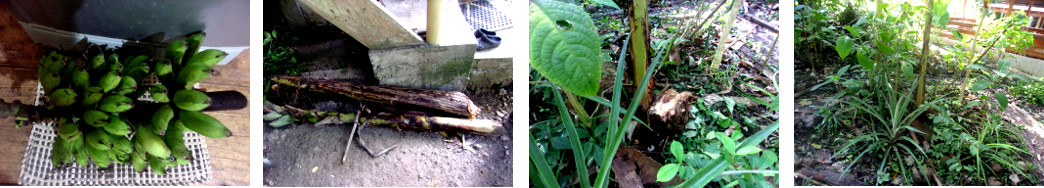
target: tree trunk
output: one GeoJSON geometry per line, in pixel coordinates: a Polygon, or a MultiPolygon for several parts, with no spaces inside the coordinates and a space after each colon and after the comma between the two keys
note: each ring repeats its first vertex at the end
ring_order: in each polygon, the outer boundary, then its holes
{"type": "MultiPolygon", "coordinates": [[[[387,108],[396,108],[400,111],[428,111],[469,118],[475,118],[480,110],[467,96],[460,92],[428,89],[421,89],[390,86],[380,86],[366,85],[358,83],[296,77],[286,76],[278,76],[271,78],[275,83],[293,88],[301,89],[340,95],[356,100],[375,103],[387,108]]],[[[273,86],[274,89],[281,89],[277,86],[273,86]]]]}

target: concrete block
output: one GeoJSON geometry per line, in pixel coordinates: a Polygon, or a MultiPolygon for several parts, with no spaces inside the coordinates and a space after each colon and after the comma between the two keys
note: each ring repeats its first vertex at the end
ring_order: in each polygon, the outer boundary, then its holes
{"type": "Polygon", "coordinates": [[[510,85],[512,81],[512,58],[495,58],[493,59],[476,59],[472,66],[470,82],[468,83],[468,87],[477,88],[488,88],[497,85],[510,85]]]}
{"type": "Polygon", "coordinates": [[[477,45],[473,44],[465,44],[463,45],[437,46],[427,45],[417,45],[378,50],[371,50],[368,54],[374,70],[374,75],[379,81],[381,85],[390,85],[407,87],[463,91],[466,86],[473,66],[474,56],[477,45]]]}

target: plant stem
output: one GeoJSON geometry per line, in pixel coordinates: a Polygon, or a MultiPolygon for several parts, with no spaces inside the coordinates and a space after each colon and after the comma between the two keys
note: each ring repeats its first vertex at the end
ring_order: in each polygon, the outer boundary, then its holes
{"type": "Polygon", "coordinates": [[[568,107],[574,111],[578,117],[577,117],[581,122],[584,126],[590,128],[592,125],[591,118],[585,109],[583,105],[581,105],[576,95],[571,92],[567,90],[562,90],[565,94],[568,107]]]}
{"type": "Polygon", "coordinates": [[[933,14],[932,9],[933,9],[932,0],[926,0],[926,6],[928,10],[926,12],[925,19],[924,32],[922,41],[922,49],[920,65],[920,71],[917,84],[915,106],[919,106],[924,103],[925,93],[925,89],[924,82],[926,78],[926,72],[930,50],[931,27],[932,23],[931,23],[933,14]]]}
{"type": "Polygon", "coordinates": [[[731,9],[727,16],[722,28],[720,27],[718,44],[715,52],[714,57],[710,66],[710,72],[717,72],[720,68],[721,63],[723,54],[726,48],[726,40],[728,40],[730,31],[732,30],[733,23],[739,11],[741,5],[743,1],[737,0],[733,0],[731,9]]]}

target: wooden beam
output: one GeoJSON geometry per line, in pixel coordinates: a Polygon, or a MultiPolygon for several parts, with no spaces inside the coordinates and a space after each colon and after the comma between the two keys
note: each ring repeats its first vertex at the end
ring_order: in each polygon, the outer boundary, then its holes
{"type": "Polygon", "coordinates": [[[351,0],[347,1],[329,0],[301,0],[300,2],[351,36],[370,49],[384,49],[401,46],[424,44],[420,37],[405,27],[381,4],[373,0],[351,0]]]}

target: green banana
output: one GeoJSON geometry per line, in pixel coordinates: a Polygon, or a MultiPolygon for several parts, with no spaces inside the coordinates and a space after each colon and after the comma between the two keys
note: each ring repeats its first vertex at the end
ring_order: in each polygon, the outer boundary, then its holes
{"type": "Polygon", "coordinates": [[[69,122],[65,122],[58,126],[58,136],[64,140],[74,140],[79,139],[82,132],[78,129],[79,125],[75,123],[69,122]]]}
{"type": "Polygon", "coordinates": [[[148,160],[150,168],[151,168],[153,172],[161,176],[165,174],[165,167],[160,158],[153,156],[150,155],[148,160]]]}
{"type": "Polygon", "coordinates": [[[173,66],[171,62],[171,61],[165,59],[155,63],[153,67],[153,72],[155,72],[159,78],[170,78],[170,77],[173,72],[173,66]]]}
{"type": "Polygon", "coordinates": [[[166,135],[163,136],[165,144],[169,147],[174,157],[178,159],[182,159],[189,158],[191,154],[185,144],[183,137],[185,128],[181,121],[177,119],[173,119],[171,124],[167,131],[166,135]]]}
{"type": "Polygon", "coordinates": [[[89,154],[87,150],[87,146],[81,146],[80,148],[70,151],[72,152],[75,159],[75,163],[81,167],[86,167],[88,164],[89,154]]]}
{"type": "Polygon", "coordinates": [[[68,150],[73,151],[79,150],[81,148],[85,146],[86,140],[83,135],[83,133],[81,133],[76,135],[71,139],[67,139],[61,138],[65,141],[65,145],[68,150]]]}
{"type": "Polygon", "coordinates": [[[102,150],[98,148],[90,147],[86,147],[87,152],[89,155],[94,164],[101,168],[107,168],[111,162],[111,158],[108,150],[102,150]]]}
{"type": "Polygon", "coordinates": [[[76,102],[77,95],[73,89],[67,88],[61,88],[63,89],[58,89],[51,93],[48,98],[48,102],[56,106],[69,106],[76,102]]]}
{"type": "Polygon", "coordinates": [[[130,57],[129,56],[127,60],[124,61],[128,63],[126,65],[128,68],[137,67],[144,64],[143,63],[149,58],[147,56],[141,55],[137,55],[139,56],[130,57]]]}
{"type": "Polygon", "coordinates": [[[137,90],[137,80],[132,77],[128,75],[129,76],[124,76],[122,77],[119,85],[115,88],[115,92],[120,95],[126,95],[133,92],[137,90]]]}
{"type": "Polygon", "coordinates": [[[45,93],[50,93],[54,91],[61,83],[61,77],[58,73],[52,72],[47,72],[39,75],[39,79],[40,83],[44,89],[45,93]]]}
{"type": "Polygon", "coordinates": [[[204,93],[196,90],[192,90],[182,90],[178,91],[174,94],[173,103],[178,107],[183,110],[192,111],[199,111],[206,108],[210,105],[211,101],[210,97],[204,93]]]}
{"type": "Polygon", "coordinates": [[[186,42],[188,46],[188,48],[185,53],[182,59],[184,59],[183,60],[182,64],[186,64],[188,58],[189,59],[190,59],[198,52],[201,45],[206,36],[207,35],[203,32],[199,32],[191,35],[187,37],[186,42]]]}
{"type": "Polygon", "coordinates": [[[110,122],[103,127],[104,130],[113,135],[122,136],[130,134],[131,130],[130,131],[130,126],[124,120],[118,116],[111,116],[110,118],[110,122]]]}
{"type": "MultiPolygon", "coordinates": [[[[134,171],[139,173],[143,171],[145,166],[149,164],[145,161],[146,157],[144,153],[140,152],[141,150],[139,149],[134,152],[130,154],[131,158],[131,164],[134,170],[134,171]]],[[[136,148],[140,148],[141,147],[136,144],[135,143],[136,148]]]]}
{"type": "Polygon", "coordinates": [[[105,59],[103,54],[99,54],[99,55],[94,56],[90,62],[88,63],[90,63],[88,67],[91,70],[99,70],[105,63],[105,59]]]}
{"type": "Polygon", "coordinates": [[[139,149],[143,149],[149,154],[155,156],[165,156],[169,157],[171,154],[171,152],[158,135],[148,126],[139,126],[139,129],[135,133],[134,137],[134,141],[144,147],[137,148],[139,149]]]}
{"type": "Polygon", "coordinates": [[[217,73],[204,64],[194,63],[190,63],[181,69],[177,76],[178,83],[184,84],[184,89],[192,89],[193,85],[210,77],[211,75],[217,73]]]}
{"type": "Polygon", "coordinates": [[[97,86],[98,86],[103,88],[103,92],[108,92],[117,87],[120,83],[121,77],[114,71],[110,71],[102,76],[99,80],[97,84],[97,86]]]}
{"type": "Polygon", "coordinates": [[[114,159],[119,163],[127,162],[130,158],[133,152],[133,144],[130,140],[123,137],[117,137],[113,139],[113,149],[114,159]]]}
{"type": "Polygon", "coordinates": [[[129,76],[135,79],[136,80],[142,80],[147,76],[149,75],[150,71],[149,66],[143,63],[135,66],[130,66],[126,67],[128,68],[124,73],[125,76],[129,76]]]}
{"type": "Polygon", "coordinates": [[[49,56],[40,59],[40,67],[39,69],[46,73],[60,73],[61,69],[65,67],[66,63],[62,57],[64,57],[56,53],[56,52],[52,52],[49,56]]]}
{"type": "Polygon", "coordinates": [[[72,76],[70,79],[72,84],[74,88],[78,89],[82,89],[90,86],[90,77],[88,72],[87,69],[83,68],[77,68],[72,72],[72,76]]]}
{"type": "Polygon", "coordinates": [[[177,40],[179,41],[174,41],[167,46],[165,56],[174,66],[181,66],[182,59],[188,48],[187,43],[183,40],[177,40]]]}
{"type": "Polygon", "coordinates": [[[166,103],[170,102],[170,99],[168,95],[168,91],[166,87],[162,84],[156,84],[149,88],[150,96],[151,94],[152,99],[159,103],[166,103]]]}
{"type": "Polygon", "coordinates": [[[91,87],[85,88],[84,93],[84,97],[83,97],[81,102],[82,106],[86,107],[91,108],[95,107],[100,100],[104,97],[104,93],[103,88],[95,86],[91,87]]]}
{"type": "Polygon", "coordinates": [[[86,145],[90,148],[101,150],[109,150],[113,147],[112,138],[108,134],[103,131],[99,130],[88,132],[85,136],[86,145]]]}
{"type": "Polygon", "coordinates": [[[232,135],[231,131],[219,121],[215,118],[202,112],[181,110],[178,114],[181,122],[188,129],[210,138],[224,138],[232,135]]]}
{"type": "Polygon", "coordinates": [[[153,114],[151,120],[154,130],[159,135],[164,135],[168,128],[169,123],[174,116],[174,111],[170,105],[161,105],[153,114]]]}
{"type": "Polygon", "coordinates": [[[119,95],[111,95],[104,98],[100,101],[98,105],[98,109],[102,111],[114,113],[118,113],[126,111],[132,108],[133,104],[131,99],[125,96],[119,95]]]}
{"type": "Polygon", "coordinates": [[[196,64],[205,64],[208,68],[212,67],[224,59],[228,54],[223,51],[215,49],[208,49],[199,52],[193,56],[187,61],[187,65],[196,64]]]}
{"type": "Polygon", "coordinates": [[[52,146],[51,153],[51,162],[55,168],[60,168],[65,166],[69,162],[73,161],[73,156],[71,152],[65,145],[65,141],[59,138],[56,138],[52,146]]]}
{"type": "Polygon", "coordinates": [[[87,109],[89,110],[85,110],[83,115],[83,119],[85,123],[94,127],[101,127],[111,122],[110,116],[107,113],[93,109],[87,109]]]}
{"type": "Polygon", "coordinates": [[[113,53],[108,56],[106,62],[109,67],[109,71],[114,72],[121,73],[123,69],[123,67],[118,58],[118,54],[113,53]]]}

